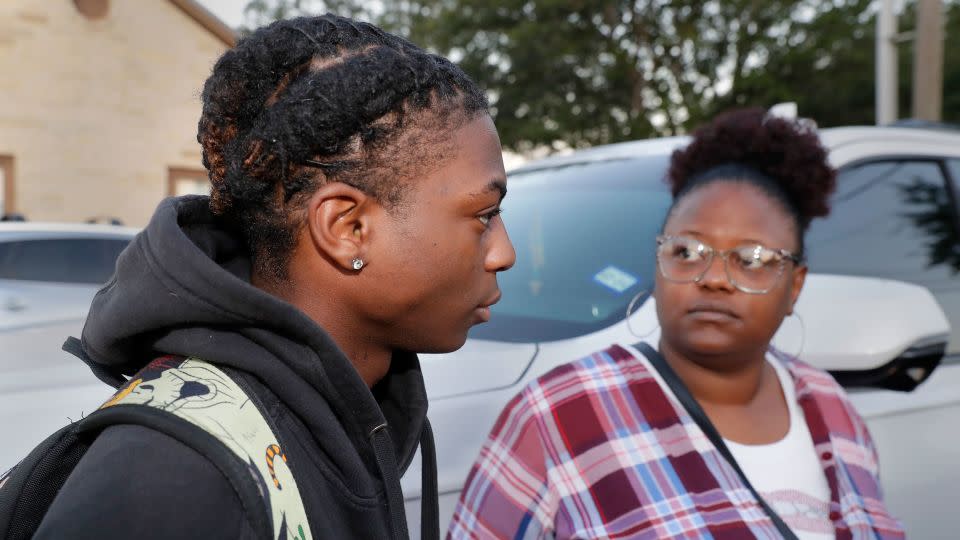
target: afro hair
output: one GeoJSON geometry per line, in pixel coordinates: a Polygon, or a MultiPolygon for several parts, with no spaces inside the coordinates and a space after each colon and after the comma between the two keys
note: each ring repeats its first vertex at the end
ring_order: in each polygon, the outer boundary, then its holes
{"type": "Polygon", "coordinates": [[[829,164],[827,154],[814,128],[800,121],[770,115],[760,107],[734,110],[719,115],[711,122],[697,129],[689,146],[673,152],[667,177],[675,202],[699,186],[719,180],[743,181],[755,184],[782,203],[797,221],[801,233],[807,229],[812,219],[828,215],[829,209],[828,201],[836,186],[836,172],[829,164]],[[730,171],[743,170],[746,174],[730,177],[730,171]]]}

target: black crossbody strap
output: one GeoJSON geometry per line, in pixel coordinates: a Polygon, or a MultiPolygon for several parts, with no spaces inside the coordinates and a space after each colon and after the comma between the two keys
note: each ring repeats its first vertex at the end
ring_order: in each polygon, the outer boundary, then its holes
{"type": "Polygon", "coordinates": [[[661,354],[645,342],[640,342],[634,346],[648,359],[671,389],[682,405],[715,447],[734,469],[743,483],[749,490],[781,534],[787,540],[799,540],[796,535],[758,493],[746,476],[713,424],[702,408],[679,377],[668,364],[661,354]]]}

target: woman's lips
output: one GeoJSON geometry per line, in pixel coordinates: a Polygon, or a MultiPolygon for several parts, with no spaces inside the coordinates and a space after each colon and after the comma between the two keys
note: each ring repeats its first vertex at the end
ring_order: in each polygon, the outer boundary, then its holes
{"type": "Polygon", "coordinates": [[[695,304],[687,313],[688,316],[700,321],[709,322],[730,322],[740,319],[739,315],[734,311],[728,307],[723,305],[710,303],[695,304]]]}

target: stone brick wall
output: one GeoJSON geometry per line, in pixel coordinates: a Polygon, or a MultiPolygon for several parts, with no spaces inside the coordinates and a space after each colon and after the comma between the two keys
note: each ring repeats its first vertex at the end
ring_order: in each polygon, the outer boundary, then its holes
{"type": "Polygon", "coordinates": [[[14,158],[13,199],[5,202],[6,210],[23,213],[32,221],[80,221],[95,216],[116,216],[129,225],[144,226],[157,202],[169,192],[169,170],[201,170],[200,149],[194,137],[200,112],[199,93],[213,63],[228,46],[169,0],[109,0],[109,14],[95,21],[82,16],[72,0],[1,0],[0,5],[0,155],[14,158]]]}

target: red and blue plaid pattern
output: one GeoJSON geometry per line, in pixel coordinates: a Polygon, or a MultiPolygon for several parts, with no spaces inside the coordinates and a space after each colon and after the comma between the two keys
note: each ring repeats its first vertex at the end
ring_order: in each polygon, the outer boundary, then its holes
{"type": "MultiPolygon", "coordinates": [[[[469,475],[447,538],[583,538],[778,539],[780,534],[736,474],[678,402],[666,395],[646,366],[624,347],[614,347],[555,369],[530,384],[508,404],[500,416],[469,475]]],[[[905,537],[899,523],[888,514],[881,499],[876,453],[866,427],[837,383],[826,373],[775,352],[790,371],[832,494],[830,513],[838,539],[892,539],[905,537]]]]}

